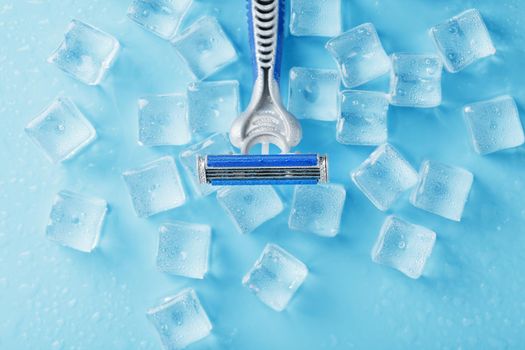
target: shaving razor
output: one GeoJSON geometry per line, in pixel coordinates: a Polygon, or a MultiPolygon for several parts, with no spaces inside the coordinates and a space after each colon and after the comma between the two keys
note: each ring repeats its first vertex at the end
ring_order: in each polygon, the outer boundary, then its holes
{"type": "Polygon", "coordinates": [[[246,110],[233,122],[229,135],[231,144],[240,150],[240,155],[209,155],[197,158],[199,182],[214,185],[268,185],[291,184],[311,184],[326,183],[328,179],[328,160],[326,155],[289,153],[300,142],[302,135],[301,126],[297,120],[282,104],[279,86],[285,6],[285,0],[247,0],[250,41],[253,57],[254,76],[255,76],[251,100],[246,110]],[[249,152],[256,145],[261,145],[261,154],[254,155],[249,152]],[[281,154],[270,154],[270,144],[280,149],[281,154]]]}

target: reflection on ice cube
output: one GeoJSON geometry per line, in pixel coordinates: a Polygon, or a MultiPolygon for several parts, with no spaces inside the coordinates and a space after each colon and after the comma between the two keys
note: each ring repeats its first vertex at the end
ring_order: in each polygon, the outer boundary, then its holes
{"type": "Polygon", "coordinates": [[[48,59],[49,63],[54,63],[57,67],[80,81],[89,85],[98,85],[102,80],[115,61],[120,47],[119,42],[112,36],[90,25],[75,19],[71,21],[69,25],[63,41],[55,51],[48,59]]]}
{"type": "Polygon", "coordinates": [[[382,227],[371,254],[374,262],[392,267],[400,271],[411,278],[417,279],[422,275],[426,262],[432,251],[436,238],[436,234],[432,231],[422,226],[413,224],[395,216],[388,216],[385,221],[382,227]]]}
{"type": "Polygon", "coordinates": [[[61,191],[57,195],[53,204],[46,230],[46,236],[47,238],[60,244],[84,252],[90,252],[97,246],[107,210],[107,204],[105,200],[86,196],[68,191],[61,191]]]}
{"type": "Polygon", "coordinates": [[[138,168],[125,171],[122,175],[128,188],[129,193],[137,216],[142,217],[146,217],[181,206],[186,202],[186,196],[174,159],[168,156],[165,156],[144,165],[138,168]]]}
{"type": "Polygon", "coordinates": [[[450,72],[458,72],[479,59],[495,54],[496,50],[493,44],[488,31],[479,11],[475,9],[469,9],[450,19],[445,22],[431,28],[430,33],[433,39],[446,68],[450,72]]]}
{"type": "Polygon", "coordinates": [[[281,199],[272,186],[241,186],[237,187],[233,187],[225,187],[220,189],[217,194],[218,201],[234,221],[239,232],[245,234],[251,232],[264,223],[281,213],[284,207],[281,199]]]}
{"type": "Polygon", "coordinates": [[[165,39],[169,39],[174,36],[183,18],[191,4],[193,0],[133,0],[128,10],[128,17],[146,29],[165,39]]]}
{"type": "Polygon", "coordinates": [[[308,274],[308,270],[305,264],[289,253],[280,247],[274,244],[267,244],[261,255],[252,268],[243,278],[243,284],[253,292],[264,303],[276,311],[281,311],[285,309],[291,299],[305,280],[308,274]]]}
{"type": "Polygon", "coordinates": [[[298,67],[293,67],[290,72],[288,103],[288,110],[296,117],[300,119],[313,119],[327,121],[333,121],[337,119],[338,103],[338,96],[340,84],[340,78],[337,70],[323,69],[318,69],[298,67]]]}
{"type": "Polygon", "coordinates": [[[237,54],[235,48],[217,20],[213,17],[206,16],[199,19],[188,28],[173,39],[173,45],[198,80],[203,80],[237,59],[237,54]]]}
{"type": "Polygon", "coordinates": [[[40,146],[50,160],[54,162],[60,162],[73,157],[84,148],[95,140],[96,136],[96,132],[92,125],[84,116],[70,99],[61,97],[57,99],[26,126],[25,132],[36,144],[40,146]]]}
{"type": "Polygon", "coordinates": [[[158,306],[152,308],[147,311],[147,317],[156,329],[165,350],[180,350],[208,336],[212,329],[212,325],[194,289],[189,288],[180,292],[174,296],[167,297],[163,303],[158,306]]]}

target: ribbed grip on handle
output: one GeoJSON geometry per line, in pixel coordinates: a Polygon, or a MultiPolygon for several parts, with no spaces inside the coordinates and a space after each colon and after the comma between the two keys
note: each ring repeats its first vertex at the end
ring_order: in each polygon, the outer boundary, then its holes
{"type": "Polygon", "coordinates": [[[265,71],[274,77],[278,82],[280,75],[283,25],[285,0],[248,0],[248,13],[250,37],[250,41],[253,52],[254,62],[255,78],[265,71]]]}

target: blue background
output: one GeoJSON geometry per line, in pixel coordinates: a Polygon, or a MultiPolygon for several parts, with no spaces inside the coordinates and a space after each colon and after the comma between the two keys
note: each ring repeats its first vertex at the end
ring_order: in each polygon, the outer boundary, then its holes
{"type": "MultiPolygon", "coordinates": [[[[344,29],[369,21],[374,22],[387,52],[433,52],[427,28],[471,7],[477,7],[485,18],[498,53],[456,74],[443,73],[443,105],[434,109],[391,108],[389,114],[390,141],[417,167],[425,157],[464,167],[475,174],[475,182],[461,223],[451,222],[412,207],[402,199],[392,211],[436,231],[439,237],[423,278],[414,281],[395,271],[372,263],[369,253],[386,213],[379,212],[350,181],[348,174],[371,152],[373,148],[340,146],[335,140],[333,123],[303,122],[305,133],[299,151],[327,153],[331,159],[332,181],[344,184],[348,191],[340,235],[328,240],[311,234],[289,231],[286,225],[291,189],[280,189],[288,209],[250,235],[240,236],[213,197],[190,201],[186,206],[145,220],[136,218],[120,173],[164,154],[177,154],[181,148],[144,148],[137,145],[137,98],[145,94],[183,92],[191,77],[169,43],[145,31],[126,18],[127,0],[0,0],[0,349],[157,349],[161,347],[154,329],[145,318],[145,310],[162,298],[190,285],[196,289],[214,325],[213,334],[192,349],[409,349],[517,349],[525,347],[525,218],[524,147],[483,157],[473,152],[461,114],[462,104],[507,93],[514,96],[524,116],[525,3],[518,0],[483,1],[363,0],[343,1],[344,29]],[[78,157],[61,165],[51,165],[23,133],[25,124],[60,93],[71,97],[94,124],[100,138],[78,157]],[[81,19],[112,34],[122,43],[122,52],[112,71],[100,87],[89,87],[73,80],[45,61],[60,41],[71,18],[81,19]],[[111,204],[99,249],[89,255],[58,246],[44,238],[44,230],[54,194],[64,188],[105,198],[111,204]],[[210,275],[200,282],[158,273],[154,265],[159,223],[180,219],[213,225],[210,275]],[[312,272],[287,309],[281,313],[273,312],[241,286],[240,281],[267,242],[276,242],[305,262],[312,272]]],[[[184,25],[205,13],[218,17],[239,51],[241,59],[208,80],[238,79],[244,107],[251,91],[251,71],[243,0],[214,1],[195,0],[184,25]]],[[[286,37],[282,76],[293,66],[336,68],[323,46],[326,39],[286,37]]],[[[386,90],[388,76],[361,88],[386,90]]]]}

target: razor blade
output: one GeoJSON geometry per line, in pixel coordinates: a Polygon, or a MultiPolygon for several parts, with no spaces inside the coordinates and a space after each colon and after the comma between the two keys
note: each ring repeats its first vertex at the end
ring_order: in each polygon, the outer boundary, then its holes
{"type": "Polygon", "coordinates": [[[291,148],[297,145],[303,136],[300,123],[282,104],[279,87],[285,5],[285,0],[247,0],[250,41],[253,56],[254,80],[252,95],[248,107],[232,124],[229,135],[232,145],[240,149],[241,155],[210,155],[198,158],[197,163],[199,182],[216,186],[235,185],[263,185],[296,184],[312,185],[328,182],[328,158],[323,155],[290,153],[291,148]],[[262,155],[248,154],[254,145],[261,145],[262,155]],[[270,154],[270,145],[278,146],[282,154],[270,154]]]}
{"type": "Polygon", "coordinates": [[[283,184],[292,185],[312,185],[320,183],[326,183],[328,180],[328,165],[326,156],[314,154],[280,154],[276,155],[210,155],[202,157],[198,157],[197,164],[200,183],[207,183],[216,186],[247,185],[279,185],[283,184]]]}

